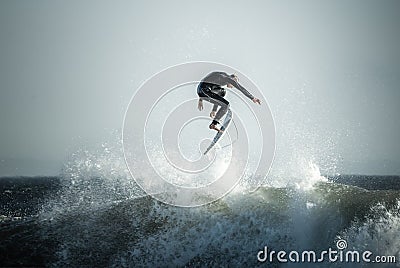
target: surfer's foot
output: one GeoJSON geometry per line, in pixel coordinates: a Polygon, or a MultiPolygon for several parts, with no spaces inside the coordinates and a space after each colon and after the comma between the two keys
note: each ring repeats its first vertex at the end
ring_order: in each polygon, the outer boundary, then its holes
{"type": "Polygon", "coordinates": [[[220,129],[215,125],[217,124],[211,123],[209,126],[209,128],[215,130],[219,132],[223,132],[224,131],[220,129]]]}

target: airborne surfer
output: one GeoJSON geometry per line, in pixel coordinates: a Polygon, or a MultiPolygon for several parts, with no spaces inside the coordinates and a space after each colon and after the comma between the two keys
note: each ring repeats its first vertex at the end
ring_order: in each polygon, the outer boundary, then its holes
{"type": "Polygon", "coordinates": [[[226,113],[229,108],[229,103],[224,97],[226,93],[225,87],[230,89],[234,87],[241,91],[244,95],[250,99],[255,103],[261,104],[261,101],[246,90],[243,86],[239,84],[237,75],[235,74],[228,75],[227,73],[223,72],[212,72],[202,79],[197,88],[197,93],[199,97],[198,108],[200,111],[203,110],[203,100],[206,100],[214,105],[210,114],[210,117],[214,119],[208,128],[213,129],[219,132],[224,131],[217,127],[221,119],[226,113]],[[218,106],[220,106],[219,110],[217,112],[218,106]]]}

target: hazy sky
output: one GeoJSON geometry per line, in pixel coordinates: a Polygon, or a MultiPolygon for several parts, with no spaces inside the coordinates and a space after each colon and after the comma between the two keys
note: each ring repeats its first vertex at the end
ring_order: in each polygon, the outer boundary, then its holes
{"type": "Polygon", "coordinates": [[[0,175],[13,175],[56,174],[69,154],[81,146],[94,146],[107,140],[112,132],[121,128],[124,112],[133,93],[143,81],[163,68],[184,62],[198,60],[220,62],[241,70],[261,88],[274,113],[277,132],[277,161],[285,162],[293,154],[309,154],[327,170],[330,162],[337,163],[337,172],[375,174],[400,174],[400,105],[400,1],[142,1],[0,1],[0,175]]]}

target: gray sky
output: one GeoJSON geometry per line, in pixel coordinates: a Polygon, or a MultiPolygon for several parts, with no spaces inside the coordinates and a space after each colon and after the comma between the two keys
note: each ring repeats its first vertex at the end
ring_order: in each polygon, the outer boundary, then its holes
{"type": "Polygon", "coordinates": [[[94,146],[107,140],[113,131],[121,128],[124,112],[131,96],[143,81],[163,68],[183,62],[199,60],[220,62],[241,70],[259,86],[268,100],[275,117],[277,132],[277,164],[286,162],[294,154],[310,154],[325,172],[331,170],[330,164],[335,163],[337,173],[400,174],[400,118],[400,52],[400,1],[141,1],[0,1],[0,175],[56,174],[70,153],[83,145],[94,146]]]}

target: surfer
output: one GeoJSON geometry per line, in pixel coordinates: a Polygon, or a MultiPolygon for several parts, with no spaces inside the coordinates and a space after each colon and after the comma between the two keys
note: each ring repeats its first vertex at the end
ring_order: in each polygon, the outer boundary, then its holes
{"type": "Polygon", "coordinates": [[[203,99],[213,104],[213,107],[210,116],[213,120],[209,127],[209,128],[220,132],[224,131],[217,127],[221,119],[226,113],[229,108],[229,103],[224,97],[226,93],[226,87],[230,89],[234,87],[241,91],[244,95],[250,99],[255,103],[261,104],[261,101],[246,90],[243,86],[239,84],[237,75],[235,74],[228,75],[227,73],[223,72],[212,72],[202,79],[197,88],[197,93],[199,97],[198,108],[200,111],[203,110],[203,99]],[[218,106],[220,107],[218,111],[218,106]]]}

